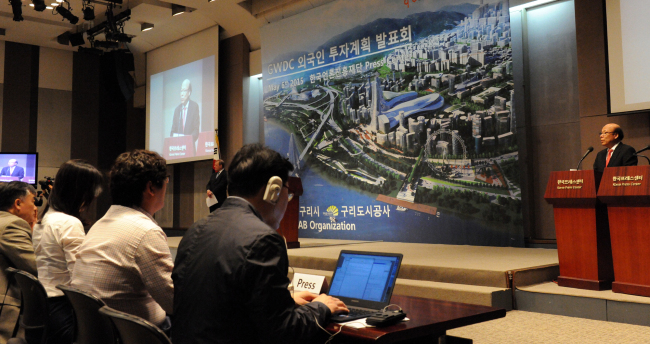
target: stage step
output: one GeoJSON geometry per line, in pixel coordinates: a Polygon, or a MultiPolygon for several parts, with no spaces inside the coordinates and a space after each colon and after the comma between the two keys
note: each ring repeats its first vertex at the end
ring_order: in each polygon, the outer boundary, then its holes
{"type": "Polygon", "coordinates": [[[516,287],[516,306],[518,310],[598,320],[624,323],[636,325],[650,326],[650,298],[646,297],[616,293],[610,290],[596,291],[562,287],[552,282],[548,282],[527,286],[516,287]]]}
{"type": "Polygon", "coordinates": [[[337,242],[333,240],[328,246],[324,239],[309,244],[318,243],[322,245],[289,250],[288,253],[290,264],[295,267],[310,269],[330,271],[334,270],[341,250],[353,250],[357,251],[402,253],[404,256],[398,277],[403,279],[429,281],[463,285],[469,285],[499,288],[511,288],[513,273],[522,270],[531,270],[533,283],[549,279],[545,277],[538,281],[535,272],[536,267],[543,268],[558,264],[557,250],[516,248],[508,247],[487,247],[475,246],[382,242],[362,242],[354,243],[346,242],[339,245],[331,245],[337,242]]]}
{"type": "MultiPolygon", "coordinates": [[[[512,310],[512,296],[511,289],[505,288],[489,287],[449,283],[397,278],[394,294],[420,297],[448,301],[458,302],[502,308],[508,310],[512,310]]],[[[289,270],[289,278],[293,279],[293,273],[302,273],[315,275],[326,276],[329,284],[331,283],[332,271],[300,268],[294,268],[289,270]]]]}

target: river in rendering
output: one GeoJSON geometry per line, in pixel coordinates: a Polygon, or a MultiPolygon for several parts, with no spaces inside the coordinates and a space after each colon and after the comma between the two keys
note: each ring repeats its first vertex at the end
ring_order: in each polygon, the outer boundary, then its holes
{"type": "MultiPolygon", "coordinates": [[[[306,228],[300,228],[299,237],[310,238],[403,242],[487,246],[505,246],[524,247],[523,229],[515,230],[511,226],[487,225],[476,219],[439,210],[437,216],[410,210],[404,212],[396,210],[396,206],[377,201],[373,195],[347,188],[344,183],[335,181],[330,177],[323,177],[307,166],[303,162],[301,176],[304,192],[300,199],[301,210],[307,207],[318,208],[319,214],[308,215],[306,211],[301,213],[300,219],[302,224],[306,224],[306,228]],[[334,217],[340,227],[352,227],[347,225],[354,224],[355,230],[346,230],[318,229],[319,224],[329,226],[332,222],[329,215],[324,214],[331,205],[338,209],[338,216],[334,217]],[[345,215],[343,210],[353,207],[362,207],[364,216],[352,216],[349,212],[345,215]],[[381,216],[375,217],[375,206],[380,206],[382,211],[381,216]],[[373,211],[373,217],[365,213],[369,206],[373,211]],[[389,210],[387,215],[384,211],[387,206],[389,210]]],[[[265,122],[265,144],[286,157],[289,150],[290,134],[285,129],[270,122],[265,122]]]]}

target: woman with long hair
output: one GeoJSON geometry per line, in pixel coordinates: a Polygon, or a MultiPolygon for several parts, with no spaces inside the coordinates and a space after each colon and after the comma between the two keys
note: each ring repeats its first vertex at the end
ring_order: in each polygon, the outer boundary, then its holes
{"type": "Polygon", "coordinates": [[[35,225],[33,233],[33,241],[39,280],[44,286],[48,296],[48,302],[50,314],[47,332],[47,344],[69,344],[74,341],[74,315],[71,305],[65,297],[62,291],[55,287],[60,284],[69,285],[77,251],[85,236],[84,226],[81,214],[88,209],[93,201],[102,192],[103,175],[93,166],[82,160],[73,159],[62,164],[55,178],[55,183],[50,194],[48,202],[41,221],[35,225]]]}

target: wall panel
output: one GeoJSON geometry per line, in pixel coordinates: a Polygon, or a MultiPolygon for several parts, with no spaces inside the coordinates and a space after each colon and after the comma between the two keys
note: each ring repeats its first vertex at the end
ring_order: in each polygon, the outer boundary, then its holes
{"type": "Polygon", "coordinates": [[[194,162],[194,209],[193,220],[196,221],[208,215],[209,215],[209,209],[206,204],[206,186],[212,173],[212,160],[194,162]]]}
{"type": "Polygon", "coordinates": [[[71,91],[72,89],[73,52],[71,51],[40,47],[39,68],[39,87],[42,88],[71,91]]]}
{"type": "Polygon", "coordinates": [[[36,150],[38,98],[39,47],[10,42],[5,42],[5,61],[4,65],[5,79],[3,91],[2,144],[3,151],[23,152],[36,150]]]}
{"type": "MultiPolygon", "coordinates": [[[[38,127],[37,148],[39,155],[39,178],[45,175],[40,173],[43,168],[52,168],[57,169],[64,162],[70,159],[71,133],[71,125],[72,117],[71,113],[72,103],[72,92],[61,90],[40,88],[38,100],[39,105],[38,114],[38,127]]],[[[53,175],[47,174],[49,176],[54,177],[53,175]]]]}

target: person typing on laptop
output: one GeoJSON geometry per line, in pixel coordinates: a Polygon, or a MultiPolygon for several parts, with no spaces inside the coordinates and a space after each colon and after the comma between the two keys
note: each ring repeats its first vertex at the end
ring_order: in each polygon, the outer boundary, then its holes
{"type": "Polygon", "coordinates": [[[294,167],[278,153],[258,144],[243,146],[232,160],[228,169],[229,183],[229,196],[221,207],[190,227],[179,245],[172,277],[174,284],[174,326],[172,340],[174,344],[199,343],[311,343],[333,314],[349,311],[344,303],[338,299],[324,294],[298,293],[292,296],[288,289],[288,259],[285,241],[276,231],[283,216],[292,192],[287,185],[288,175],[294,167]]]}

